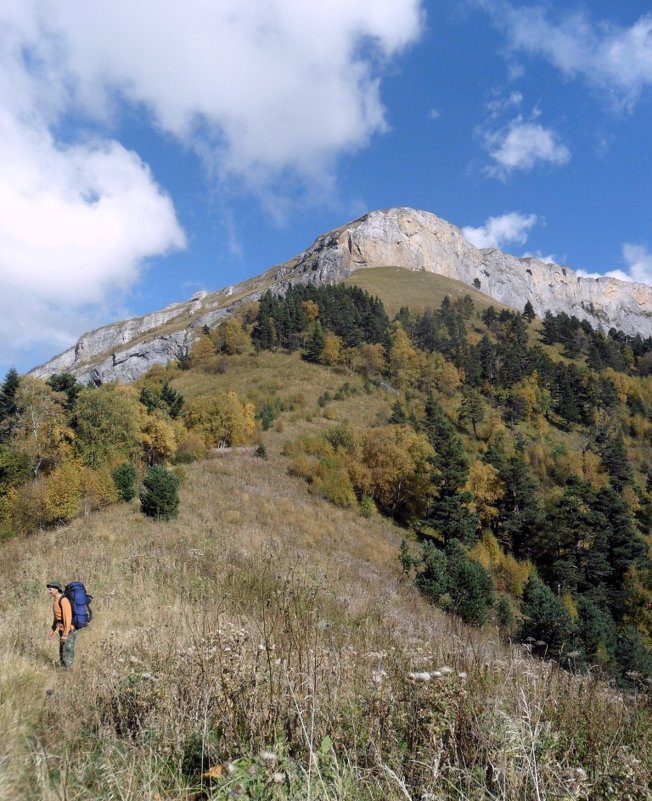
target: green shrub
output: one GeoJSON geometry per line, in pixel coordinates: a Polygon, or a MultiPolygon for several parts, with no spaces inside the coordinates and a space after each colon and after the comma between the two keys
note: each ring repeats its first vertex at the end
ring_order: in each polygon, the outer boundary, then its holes
{"type": "Polygon", "coordinates": [[[160,465],[153,465],[148,470],[143,482],[143,488],[140,494],[141,510],[145,515],[162,520],[169,520],[177,516],[178,512],[179,498],[177,492],[179,481],[177,476],[160,465]]]}
{"type": "Polygon", "coordinates": [[[124,462],[114,469],[112,474],[113,480],[119,496],[120,500],[127,502],[133,499],[136,493],[135,487],[136,471],[134,465],[130,462],[124,462]]]}

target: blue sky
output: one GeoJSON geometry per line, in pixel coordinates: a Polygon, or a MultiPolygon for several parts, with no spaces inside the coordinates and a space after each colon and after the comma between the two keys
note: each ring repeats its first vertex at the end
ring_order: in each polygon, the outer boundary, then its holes
{"type": "Polygon", "coordinates": [[[524,3],[495,0],[310,0],[111,0],[3,0],[0,17],[0,372],[12,366],[23,372],[61,351],[86,330],[183,300],[199,289],[215,290],[239,282],[297,254],[322,233],[374,209],[405,205],[428,210],[455,224],[479,247],[497,246],[517,255],[532,254],[584,271],[652,283],[651,185],[652,181],[652,11],[644,2],[524,3]]]}

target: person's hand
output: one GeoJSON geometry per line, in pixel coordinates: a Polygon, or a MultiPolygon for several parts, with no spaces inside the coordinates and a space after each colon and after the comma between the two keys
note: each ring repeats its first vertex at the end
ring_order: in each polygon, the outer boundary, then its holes
{"type": "Polygon", "coordinates": [[[47,636],[48,640],[50,640],[52,639],[54,635],[54,632],[51,628],[48,632],[47,636]]]}
{"type": "Polygon", "coordinates": [[[65,642],[67,639],[67,635],[62,635],[60,639],[61,639],[62,642],[65,642]]]}

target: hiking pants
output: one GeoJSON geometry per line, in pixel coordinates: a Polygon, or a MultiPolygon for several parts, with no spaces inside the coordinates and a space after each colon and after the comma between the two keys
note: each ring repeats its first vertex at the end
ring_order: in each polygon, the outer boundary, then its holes
{"type": "Polygon", "coordinates": [[[69,633],[67,638],[65,641],[60,639],[59,650],[59,657],[61,666],[69,669],[73,664],[77,631],[73,629],[69,633]]]}

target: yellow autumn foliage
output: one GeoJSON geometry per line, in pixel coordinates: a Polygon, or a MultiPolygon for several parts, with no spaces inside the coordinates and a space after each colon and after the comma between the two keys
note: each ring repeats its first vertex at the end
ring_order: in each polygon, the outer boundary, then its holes
{"type": "Polygon", "coordinates": [[[250,442],[255,429],[255,406],[251,403],[241,401],[233,390],[228,392],[210,396],[206,395],[198,396],[187,403],[183,415],[187,428],[202,433],[207,447],[218,447],[244,445],[250,442]]]}
{"type": "Polygon", "coordinates": [[[80,514],[82,506],[83,472],[81,463],[74,461],[70,461],[61,464],[45,478],[43,498],[44,522],[50,524],[70,521],[80,514]]]}
{"type": "Polygon", "coordinates": [[[324,344],[320,356],[320,362],[326,365],[332,366],[338,364],[341,358],[342,344],[341,338],[331,332],[327,331],[324,334],[324,344]]]}
{"type": "Polygon", "coordinates": [[[481,526],[485,526],[498,515],[497,502],[504,496],[505,488],[498,475],[498,471],[490,464],[476,460],[471,464],[465,488],[473,494],[473,501],[469,504],[470,508],[478,514],[481,526]]]}
{"type": "Polygon", "coordinates": [[[532,563],[528,560],[519,561],[513,556],[505,552],[496,538],[491,533],[485,533],[480,540],[470,548],[469,555],[483,565],[493,575],[498,591],[507,591],[516,597],[522,597],[525,586],[532,570],[532,563]]]}
{"type": "Polygon", "coordinates": [[[192,368],[205,366],[215,355],[215,347],[209,336],[202,336],[194,342],[189,351],[187,362],[188,366],[192,368]]]}

